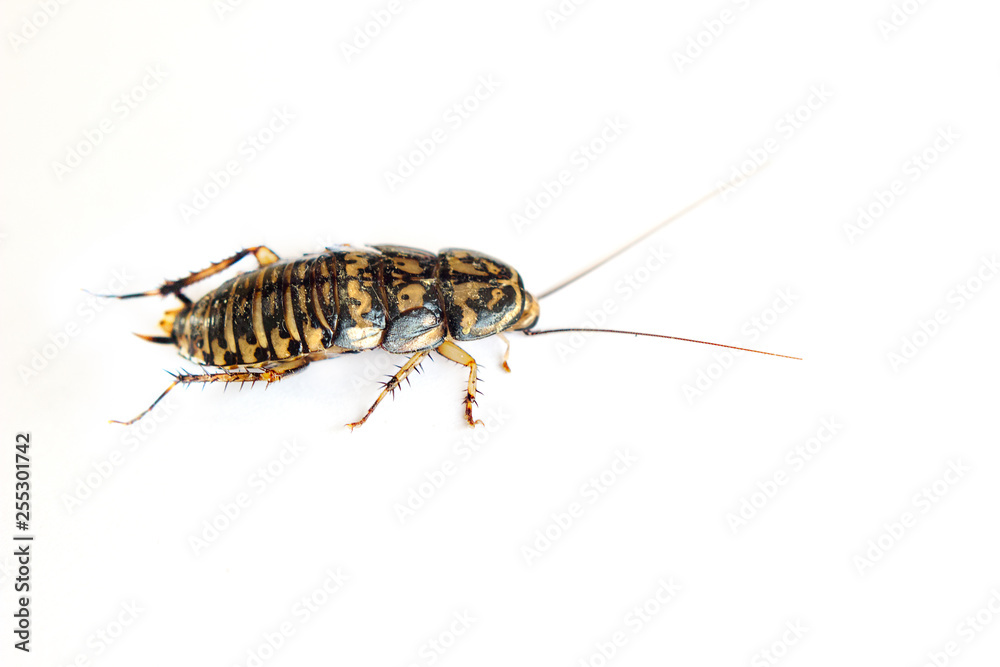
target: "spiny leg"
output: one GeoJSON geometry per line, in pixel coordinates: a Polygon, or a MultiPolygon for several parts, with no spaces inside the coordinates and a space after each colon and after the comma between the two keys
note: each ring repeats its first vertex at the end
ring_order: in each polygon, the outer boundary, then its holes
{"type": "Polygon", "coordinates": [[[220,382],[227,384],[237,382],[241,383],[264,381],[269,384],[277,381],[290,374],[302,369],[308,364],[308,360],[297,360],[269,368],[253,369],[226,368],[217,372],[195,373],[170,373],[175,379],[148,408],[135,417],[127,421],[111,420],[109,422],[125,425],[130,425],[136,422],[153,410],[158,403],[175,387],[180,384],[188,385],[200,383],[204,384],[220,382]]]}
{"type": "Polygon", "coordinates": [[[506,372],[510,373],[511,371],[508,362],[510,351],[510,343],[506,336],[502,333],[498,333],[497,336],[504,342],[506,346],[505,351],[503,356],[502,367],[506,372]]]}
{"type": "Polygon", "coordinates": [[[469,368],[469,376],[467,393],[464,401],[465,405],[465,415],[467,423],[473,427],[484,423],[480,420],[474,420],[472,416],[472,407],[476,402],[475,396],[477,392],[476,388],[477,372],[477,364],[474,358],[452,341],[446,340],[435,349],[444,357],[469,368]]]}
{"type": "Polygon", "coordinates": [[[244,249],[224,260],[211,264],[208,268],[194,272],[184,278],[173,281],[169,281],[157,288],[143,292],[120,295],[96,295],[103,297],[125,299],[148,296],[175,294],[186,303],[190,303],[189,299],[179,292],[183,288],[205,279],[228,268],[248,255],[253,254],[262,268],[279,260],[277,255],[266,246],[262,245],[244,249]]]}
{"type": "Polygon", "coordinates": [[[429,355],[430,350],[415,353],[385,384],[383,389],[378,397],[368,410],[366,414],[358,421],[346,425],[352,430],[365,423],[377,406],[384,398],[388,394],[393,393],[412,371],[418,368],[420,363],[429,355]]]}

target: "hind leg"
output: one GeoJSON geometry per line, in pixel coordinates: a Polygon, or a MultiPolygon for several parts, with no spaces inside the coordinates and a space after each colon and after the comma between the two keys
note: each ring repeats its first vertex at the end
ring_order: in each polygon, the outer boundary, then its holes
{"type": "Polygon", "coordinates": [[[219,262],[211,264],[208,268],[195,272],[184,278],[173,281],[169,281],[157,288],[143,292],[120,295],[96,295],[111,298],[126,299],[147,296],[174,294],[185,303],[191,303],[188,298],[179,291],[183,288],[223,271],[248,255],[253,254],[262,268],[279,260],[277,255],[267,247],[262,245],[244,249],[230,257],[219,262]]]}
{"type": "Polygon", "coordinates": [[[304,368],[309,362],[305,358],[292,361],[266,368],[252,369],[242,368],[222,368],[217,372],[195,373],[170,373],[175,379],[147,409],[128,421],[110,420],[110,422],[125,425],[130,425],[138,421],[152,410],[172,389],[178,385],[217,383],[221,382],[226,384],[238,382],[242,384],[249,382],[253,384],[259,381],[263,381],[269,384],[280,380],[287,376],[304,368]]]}

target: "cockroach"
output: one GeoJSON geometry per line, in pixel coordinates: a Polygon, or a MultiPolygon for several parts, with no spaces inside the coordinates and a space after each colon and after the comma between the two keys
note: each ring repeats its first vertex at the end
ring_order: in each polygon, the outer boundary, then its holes
{"type": "Polygon", "coordinates": [[[507,344],[502,366],[509,373],[507,330],[533,335],[567,332],[601,332],[665,338],[794,359],[798,357],[660,334],[585,328],[534,329],[539,317],[539,300],[572,283],[722,191],[720,187],[597,262],[536,297],[524,289],[521,275],[510,265],[480,252],[452,247],[436,253],[398,245],[342,246],[284,261],[265,245],[246,248],[207,268],[148,291],[122,295],[103,295],[121,299],[171,294],[180,300],[181,307],[167,311],[160,323],[164,336],[135,335],[148,341],[177,346],[182,357],[207,369],[202,373],[172,372],[173,382],[148,408],[131,420],[112,422],[129,425],[147,415],[177,384],[275,382],[304,369],[309,363],[336,356],[380,348],[391,353],[411,355],[383,385],[382,391],[362,418],[348,425],[352,430],[366,422],[380,402],[399,387],[432,351],[469,369],[463,416],[470,427],[483,423],[472,415],[477,393],[477,362],[458,343],[497,335],[507,344]],[[181,290],[222,271],[251,254],[260,266],[235,276],[193,302],[181,290]]]}

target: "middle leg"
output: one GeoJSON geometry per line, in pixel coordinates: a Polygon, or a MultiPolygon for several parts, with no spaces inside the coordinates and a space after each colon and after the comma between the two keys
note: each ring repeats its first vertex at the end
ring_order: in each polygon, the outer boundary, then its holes
{"type": "Polygon", "coordinates": [[[346,424],[352,431],[357,427],[365,423],[380,402],[384,399],[387,394],[394,393],[401,383],[413,370],[417,369],[420,363],[429,355],[430,350],[416,352],[397,372],[397,373],[386,382],[383,389],[378,397],[368,410],[366,414],[358,421],[346,424]]]}
{"type": "Polygon", "coordinates": [[[476,402],[477,363],[473,357],[455,343],[449,340],[445,340],[435,350],[443,356],[453,361],[469,368],[468,388],[465,400],[465,415],[468,425],[472,427],[484,423],[480,420],[472,418],[472,407],[476,402]]]}

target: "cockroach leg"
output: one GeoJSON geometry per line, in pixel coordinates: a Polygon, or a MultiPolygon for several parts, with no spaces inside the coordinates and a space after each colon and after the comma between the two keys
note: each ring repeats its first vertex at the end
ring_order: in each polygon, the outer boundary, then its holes
{"type": "Polygon", "coordinates": [[[302,369],[309,364],[308,360],[299,358],[291,362],[260,368],[248,367],[224,367],[219,372],[191,373],[180,372],[171,374],[175,379],[147,409],[128,421],[110,420],[110,422],[125,425],[130,425],[136,422],[153,410],[158,403],[175,387],[180,384],[187,385],[193,384],[224,383],[255,383],[259,381],[263,381],[269,384],[280,380],[289,375],[302,369]]]}
{"type": "Polygon", "coordinates": [[[508,362],[510,351],[510,343],[507,337],[502,333],[498,333],[497,336],[505,343],[506,347],[504,353],[502,362],[502,366],[503,370],[509,373],[511,370],[508,364],[508,362]]]}
{"type": "Polygon", "coordinates": [[[211,264],[208,268],[194,272],[184,278],[173,281],[169,281],[157,288],[143,292],[120,295],[97,295],[112,298],[125,299],[150,296],[174,294],[185,303],[190,304],[190,300],[179,291],[184,288],[205,279],[226,269],[251,253],[258,261],[260,268],[279,261],[278,256],[267,247],[262,245],[244,249],[221,261],[211,264]]]}
{"type": "Polygon", "coordinates": [[[484,423],[480,420],[472,418],[472,407],[475,403],[477,372],[477,364],[474,358],[452,341],[446,340],[437,347],[436,351],[446,358],[469,368],[469,376],[467,394],[465,400],[465,415],[468,425],[472,427],[484,423]]]}
{"type": "Polygon", "coordinates": [[[383,389],[375,401],[361,419],[355,422],[346,425],[352,430],[365,423],[380,402],[389,394],[394,392],[399,386],[404,379],[408,379],[408,375],[419,366],[419,365],[429,354],[430,350],[424,350],[416,353],[404,364],[399,369],[385,384],[383,389]]]}

